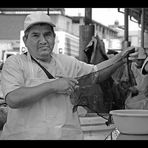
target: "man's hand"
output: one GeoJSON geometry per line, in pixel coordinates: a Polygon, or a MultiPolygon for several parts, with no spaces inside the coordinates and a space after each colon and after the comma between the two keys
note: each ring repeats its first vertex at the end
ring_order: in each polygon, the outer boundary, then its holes
{"type": "Polygon", "coordinates": [[[127,47],[129,48],[125,49],[121,52],[122,60],[125,62],[127,62],[127,58],[128,56],[128,60],[133,61],[137,60],[139,52],[138,54],[138,48],[133,47],[135,46],[130,46],[132,47],[127,47]]]}
{"type": "Polygon", "coordinates": [[[58,93],[64,94],[71,95],[78,86],[77,83],[78,85],[78,81],[76,79],[72,78],[69,78],[61,77],[57,79],[54,81],[54,88],[57,94],[58,93]]]}

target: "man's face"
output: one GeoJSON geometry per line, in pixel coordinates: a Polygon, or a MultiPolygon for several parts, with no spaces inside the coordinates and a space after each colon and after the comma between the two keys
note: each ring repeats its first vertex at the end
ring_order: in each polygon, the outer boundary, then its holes
{"type": "Polygon", "coordinates": [[[137,59],[136,62],[136,66],[138,69],[142,68],[143,62],[144,64],[144,59],[137,59]]]}
{"type": "Polygon", "coordinates": [[[55,35],[50,25],[46,24],[42,25],[40,24],[38,24],[33,26],[29,29],[28,34],[28,36],[23,38],[25,45],[28,49],[29,53],[36,58],[43,60],[48,60],[53,50],[55,42],[55,35]]]}

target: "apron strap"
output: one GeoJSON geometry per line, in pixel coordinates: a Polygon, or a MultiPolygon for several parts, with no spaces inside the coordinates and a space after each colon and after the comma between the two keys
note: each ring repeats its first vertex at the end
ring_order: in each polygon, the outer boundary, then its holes
{"type": "MultiPolygon", "coordinates": [[[[43,66],[36,60],[30,55],[32,60],[36,62],[41,68],[45,73],[49,79],[55,79],[43,66]]],[[[27,52],[23,53],[26,55],[27,55],[27,52]]]]}

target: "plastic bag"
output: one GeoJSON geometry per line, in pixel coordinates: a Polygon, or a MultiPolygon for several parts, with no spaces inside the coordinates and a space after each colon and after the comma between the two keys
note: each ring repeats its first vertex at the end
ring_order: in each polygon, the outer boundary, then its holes
{"type": "Polygon", "coordinates": [[[140,93],[136,96],[132,97],[132,94],[129,95],[125,102],[125,108],[128,109],[148,109],[148,97],[146,97],[146,95],[142,92],[140,93]]]}

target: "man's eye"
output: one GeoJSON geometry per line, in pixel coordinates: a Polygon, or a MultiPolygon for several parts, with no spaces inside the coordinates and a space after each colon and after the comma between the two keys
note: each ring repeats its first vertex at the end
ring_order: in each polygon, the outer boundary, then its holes
{"type": "Polygon", "coordinates": [[[49,32],[44,35],[46,36],[52,36],[52,32],[49,32]]]}
{"type": "Polygon", "coordinates": [[[40,35],[34,34],[33,37],[38,37],[40,35]]]}

